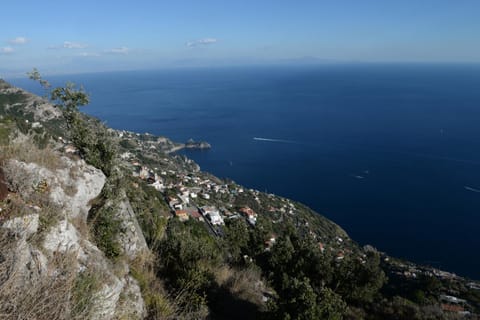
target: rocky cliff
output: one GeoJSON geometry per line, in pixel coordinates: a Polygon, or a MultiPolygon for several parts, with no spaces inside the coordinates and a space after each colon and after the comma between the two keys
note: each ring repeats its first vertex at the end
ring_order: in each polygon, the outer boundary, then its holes
{"type": "MultiPolygon", "coordinates": [[[[87,228],[87,216],[93,200],[98,197],[105,183],[105,176],[101,171],[87,164],[82,160],[74,160],[59,155],[57,169],[47,168],[33,162],[28,163],[14,159],[6,160],[4,167],[11,186],[19,186],[16,194],[12,192],[3,208],[2,239],[2,252],[1,267],[4,278],[1,287],[2,294],[12,295],[9,300],[13,305],[3,305],[3,314],[8,315],[10,310],[20,317],[35,311],[20,308],[35,308],[34,304],[41,303],[43,292],[37,292],[38,297],[22,297],[17,290],[34,289],[54,276],[51,271],[58,267],[58,259],[62,260],[74,257],[71,261],[62,262],[63,272],[73,273],[72,278],[79,279],[84,275],[94,275],[99,279],[96,288],[92,292],[88,314],[83,309],[78,316],[82,317],[86,315],[93,319],[111,319],[120,315],[130,318],[142,318],[146,312],[137,282],[129,274],[128,260],[114,264],[90,241],[87,228]],[[128,303],[121,301],[121,297],[128,297],[128,303]],[[10,202],[15,202],[15,208],[11,208],[10,202]]],[[[142,250],[146,249],[145,241],[128,201],[124,200],[121,204],[117,215],[122,222],[124,231],[120,235],[123,248],[128,258],[132,259],[142,250]]],[[[46,308],[64,308],[65,318],[76,315],[69,308],[75,307],[75,301],[52,301],[53,306],[42,306],[46,308]]],[[[71,284],[65,279],[64,286],[75,285],[75,281],[71,284]]]]}

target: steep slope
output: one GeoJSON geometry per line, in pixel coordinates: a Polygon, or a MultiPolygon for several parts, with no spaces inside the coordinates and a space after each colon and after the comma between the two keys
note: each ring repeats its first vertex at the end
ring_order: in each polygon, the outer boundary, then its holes
{"type": "Polygon", "coordinates": [[[480,285],[449,273],[395,259],[368,246],[361,248],[336,224],[301,204],[278,196],[244,188],[233,181],[225,181],[202,171],[193,161],[171,152],[183,146],[166,138],[105,128],[98,120],[82,115],[79,119],[83,141],[73,144],[61,110],[43,99],[11,86],[0,79],[0,234],[2,250],[0,256],[0,313],[2,318],[95,319],[198,319],[202,318],[225,319],[255,318],[328,319],[445,319],[467,316],[474,318],[480,304],[480,285]]]}

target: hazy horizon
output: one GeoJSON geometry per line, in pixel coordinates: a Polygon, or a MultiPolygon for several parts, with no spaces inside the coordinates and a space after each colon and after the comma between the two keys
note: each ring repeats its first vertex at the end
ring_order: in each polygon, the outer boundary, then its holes
{"type": "Polygon", "coordinates": [[[399,3],[386,3],[382,1],[303,1],[299,4],[285,1],[247,1],[226,4],[220,1],[195,2],[191,1],[178,1],[168,4],[155,1],[140,1],[133,4],[127,2],[86,0],[79,4],[61,1],[39,2],[29,0],[4,4],[2,21],[5,27],[0,30],[0,74],[9,76],[22,74],[36,66],[46,74],[70,74],[91,72],[193,67],[239,66],[250,65],[338,63],[480,63],[480,44],[475,38],[480,32],[480,24],[476,14],[480,9],[480,3],[473,1],[403,1],[399,3]]]}

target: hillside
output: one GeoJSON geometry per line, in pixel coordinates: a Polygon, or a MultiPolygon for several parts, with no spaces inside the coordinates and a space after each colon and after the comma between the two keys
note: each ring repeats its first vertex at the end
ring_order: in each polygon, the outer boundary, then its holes
{"type": "Polygon", "coordinates": [[[339,226],[300,203],[279,196],[245,188],[233,181],[223,180],[201,170],[192,160],[172,152],[184,147],[210,147],[202,142],[175,143],[164,137],[109,129],[98,120],[61,106],[61,100],[52,102],[14,87],[0,79],[0,273],[0,315],[2,319],[359,319],[476,319],[480,309],[480,283],[443,271],[396,259],[369,246],[361,247],[339,226]]]}

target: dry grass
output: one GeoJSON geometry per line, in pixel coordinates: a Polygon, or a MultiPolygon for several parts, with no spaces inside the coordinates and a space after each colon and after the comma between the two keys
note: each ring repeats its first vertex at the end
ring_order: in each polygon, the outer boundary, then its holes
{"type": "Polygon", "coordinates": [[[20,216],[26,213],[28,209],[25,203],[19,196],[15,195],[10,195],[9,198],[4,201],[1,206],[2,210],[0,213],[0,223],[2,223],[7,220],[15,217],[20,216]]]}
{"type": "Polygon", "coordinates": [[[65,166],[57,153],[49,146],[41,150],[34,142],[31,136],[26,136],[22,139],[18,139],[15,141],[11,141],[7,146],[0,146],[0,152],[2,159],[0,159],[3,163],[7,160],[14,159],[28,163],[35,163],[51,170],[61,169],[65,167],[65,166]]]}
{"type": "Polygon", "coordinates": [[[62,213],[62,208],[51,201],[48,191],[49,187],[47,183],[43,181],[30,170],[17,162],[8,160],[14,160],[37,163],[50,169],[57,169],[62,167],[63,163],[57,154],[51,148],[40,149],[33,143],[31,137],[23,136],[23,139],[16,141],[12,141],[6,146],[0,146],[0,161],[8,187],[12,192],[7,200],[4,204],[4,209],[0,217],[0,221],[30,213],[33,211],[33,207],[39,208],[40,228],[39,233],[34,236],[38,238],[54,224],[57,222],[62,213]]]}
{"type": "Polygon", "coordinates": [[[0,146],[0,165],[3,169],[8,186],[11,191],[19,193],[23,198],[27,198],[39,185],[40,181],[31,171],[15,162],[8,160],[15,160],[27,163],[34,163],[53,171],[59,169],[65,168],[65,164],[54,150],[49,147],[40,150],[33,141],[32,137],[27,136],[23,136],[23,138],[12,141],[6,146],[0,146]]]}
{"type": "Polygon", "coordinates": [[[70,222],[74,225],[77,230],[84,239],[88,239],[90,234],[90,228],[86,220],[81,217],[82,216],[76,216],[78,217],[72,218],[70,222]]]}
{"type": "Polygon", "coordinates": [[[164,285],[156,275],[155,265],[158,265],[155,255],[150,250],[145,250],[136,256],[135,260],[131,262],[130,269],[132,277],[136,279],[139,284],[148,314],[147,319],[153,319],[166,320],[184,318],[179,316],[179,305],[174,302],[169,296],[164,288],[164,285]]]}
{"type": "Polygon", "coordinates": [[[264,291],[260,270],[256,268],[250,268],[238,270],[226,266],[217,269],[215,273],[215,278],[218,284],[226,288],[235,296],[257,305],[262,305],[262,291],[264,291]]]}
{"type": "Polygon", "coordinates": [[[75,253],[65,254],[56,254],[50,259],[46,270],[41,273],[38,260],[33,257],[29,272],[21,272],[18,265],[16,247],[18,243],[7,232],[2,231],[0,235],[0,244],[2,248],[0,268],[0,318],[5,320],[32,319],[44,320],[83,319],[90,317],[92,293],[87,284],[85,291],[77,291],[80,277],[77,272],[77,258],[75,253]]]}
{"type": "Polygon", "coordinates": [[[6,161],[3,165],[3,170],[5,175],[5,179],[9,189],[14,192],[22,196],[22,198],[28,198],[38,183],[38,178],[31,171],[15,162],[11,161],[6,161]]]}
{"type": "Polygon", "coordinates": [[[37,244],[42,242],[45,235],[50,229],[54,225],[63,217],[63,208],[50,199],[47,194],[34,192],[24,199],[20,194],[10,194],[9,198],[2,203],[2,210],[0,213],[0,223],[18,217],[33,213],[38,213],[39,217],[39,227],[37,232],[29,240],[33,243],[37,244]]]}

